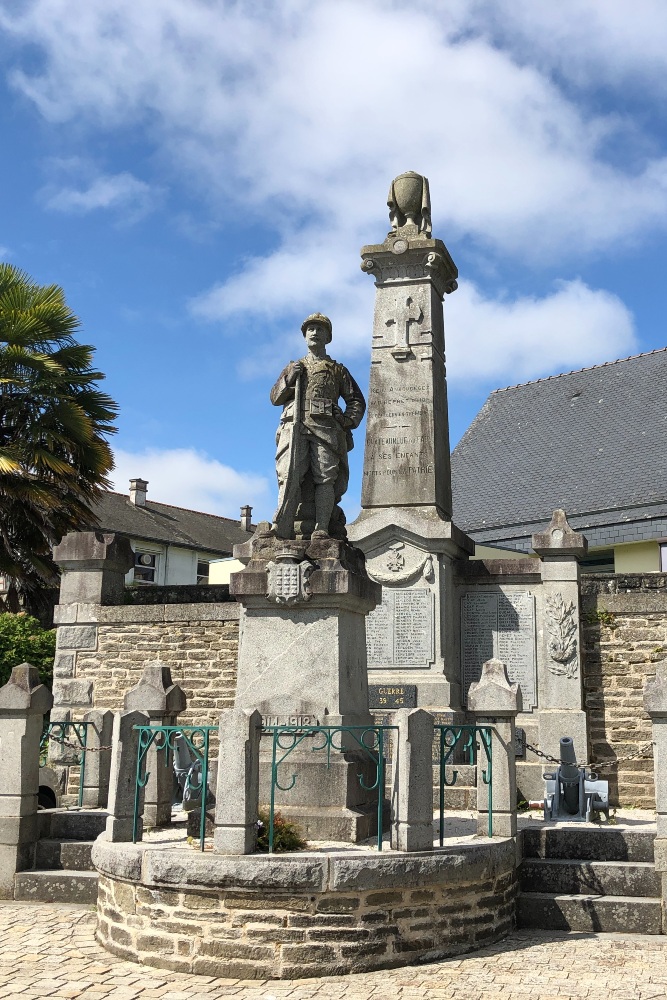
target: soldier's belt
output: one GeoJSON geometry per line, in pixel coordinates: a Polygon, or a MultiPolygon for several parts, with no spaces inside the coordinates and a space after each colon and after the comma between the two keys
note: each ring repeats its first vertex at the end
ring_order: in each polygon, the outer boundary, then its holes
{"type": "Polygon", "coordinates": [[[333,401],[325,398],[306,398],[305,402],[306,412],[314,416],[333,416],[333,401]]]}

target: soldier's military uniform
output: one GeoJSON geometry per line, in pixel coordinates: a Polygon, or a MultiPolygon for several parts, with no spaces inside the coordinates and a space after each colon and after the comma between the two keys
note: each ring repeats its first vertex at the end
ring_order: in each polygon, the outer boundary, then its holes
{"type": "MultiPolygon", "coordinates": [[[[300,485],[310,473],[315,487],[329,485],[333,487],[335,503],[339,502],[347,488],[349,476],[347,453],[353,446],[351,431],[359,425],[365,411],[365,402],[360,389],[346,367],[328,356],[317,358],[308,353],[301,361],[303,382],[301,396],[302,402],[300,418],[301,428],[298,439],[297,470],[300,485]],[[337,404],[340,398],[346,403],[344,412],[337,404]]],[[[276,437],[276,465],[279,487],[282,493],[288,476],[294,417],[295,387],[287,384],[294,363],[290,363],[281,373],[270,394],[271,402],[284,407],[276,437]]]]}

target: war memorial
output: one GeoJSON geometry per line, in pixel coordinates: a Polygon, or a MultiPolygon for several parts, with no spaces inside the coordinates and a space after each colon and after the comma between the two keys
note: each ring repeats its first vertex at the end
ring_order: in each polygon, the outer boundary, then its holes
{"type": "Polygon", "coordinates": [[[595,659],[611,636],[585,652],[584,628],[608,626],[603,599],[623,613],[663,616],[663,599],[625,606],[623,593],[582,588],[578,563],[587,545],[560,510],[533,540],[533,558],[474,560],[474,545],[452,518],[443,300],[456,291],[458,271],[444,243],[432,235],[428,179],[409,171],[393,180],[389,194],[390,229],[383,241],[363,247],[361,268],[376,281],[368,404],[348,368],[335,360],[335,322],[317,311],[303,321],[304,356],[286,365],[269,394],[279,416],[276,461],[278,496],[275,515],[234,551],[245,567],[232,576],[229,595],[206,587],[168,595],[127,595],[122,581],[133,558],[127,538],[92,532],[68,535],[54,553],[62,571],[53,698],[26,663],[0,691],[0,742],[21,748],[0,780],[0,896],[29,899],[39,873],[51,869],[52,899],[66,869],[62,844],[93,839],[90,870],[80,872],[75,891],[97,903],[97,940],[115,955],[169,970],[246,979],[289,979],[381,969],[468,952],[505,937],[518,922],[561,925],[663,933],[661,872],[667,871],[667,789],[664,778],[667,667],[659,654],[633,692],[648,713],[618,758],[610,793],[619,802],[632,786],[641,805],[655,801],[658,826],[633,837],[607,827],[575,835],[579,857],[603,867],[596,905],[561,902],[584,891],[573,860],[565,890],[538,871],[540,863],[568,859],[566,832],[555,822],[518,830],[516,804],[545,798],[544,761],[558,773],[552,819],[586,820],[585,803],[604,812],[603,792],[576,762],[590,762],[590,741],[598,738],[584,681],[595,659]],[[76,809],[37,809],[40,736],[50,709],[51,765],[76,809]],[[187,826],[173,822],[173,765],[181,747],[184,737],[199,769],[188,790],[201,796],[187,826]],[[361,513],[347,525],[343,503],[348,481],[348,453],[367,406],[361,513]],[[278,814],[302,830],[306,848],[283,853],[273,849],[278,814]],[[652,867],[628,874],[636,891],[627,890],[613,866],[621,861],[652,867]],[[256,851],[260,807],[267,809],[269,852],[256,851]],[[463,832],[448,821],[449,810],[465,810],[474,821],[463,832]],[[577,760],[564,757],[563,737],[573,741],[577,760]],[[49,850],[61,863],[44,863],[49,850]]]}

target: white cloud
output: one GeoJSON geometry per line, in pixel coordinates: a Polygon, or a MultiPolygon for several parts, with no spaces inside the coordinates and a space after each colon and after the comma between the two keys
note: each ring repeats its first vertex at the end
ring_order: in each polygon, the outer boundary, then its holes
{"type": "MultiPolygon", "coordinates": [[[[134,0],[80,0],[72,17],[72,0],[30,0],[18,14],[0,1],[0,26],[17,45],[39,46],[44,56],[39,69],[15,67],[11,79],[49,120],[105,129],[139,125],[166,160],[189,179],[219,219],[267,223],[279,235],[272,253],[244,261],[240,270],[193,301],[194,314],[233,329],[263,328],[247,366],[275,365],[277,335],[289,324],[296,346],[300,319],[315,308],[333,315],[336,352],[346,355],[367,346],[373,295],[369,280],[357,270],[359,245],[381,240],[386,232],[385,196],[390,178],[408,167],[426,173],[432,184],[435,233],[453,245],[462,240],[490,262],[511,257],[529,265],[571,262],[632,243],[667,226],[667,159],[661,139],[645,122],[604,110],[604,101],[583,101],[575,88],[597,81],[622,88],[630,73],[642,79],[647,101],[663,84],[667,48],[661,2],[651,0],[629,5],[613,0],[567,0],[555,7],[522,0],[437,0],[421,10],[408,1],[286,0],[280,4],[212,4],[207,0],[164,0],[159,4],[139,4],[134,0]],[[633,156],[612,154],[632,135],[633,156]],[[569,86],[557,82],[572,53],[569,86]]],[[[591,363],[634,348],[631,318],[617,297],[573,281],[540,298],[490,299],[468,283],[448,301],[450,377],[527,378],[559,368],[591,363]]],[[[104,196],[90,187],[60,194],[69,206],[104,196]]]]}
{"type": "Polygon", "coordinates": [[[151,187],[128,173],[124,172],[114,175],[100,175],[83,188],[65,187],[55,190],[50,189],[44,192],[44,205],[51,210],[66,212],[85,213],[99,209],[122,208],[131,208],[134,212],[147,210],[152,197],[151,187]]]}
{"type": "MultiPolygon", "coordinates": [[[[6,36],[41,47],[45,58],[41,70],[14,69],[12,81],[53,121],[86,120],[95,128],[140,123],[165,154],[189,172],[207,198],[217,195],[224,214],[261,216],[274,223],[287,241],[309,220],[320,231],[326,228],[367,236],[377,226],[389,178],[407,167],[421,170],[431,178],[437,230],[445,235],[472,237],[486,247],[531,259],[595,251],[664,225],[667,209],[664,157],[645,155],[629,170],[607,158],[608,141],[627,127],[616,115],[583,111],[546,73],[486,40],[489,4],[434,3],[424,11],[407,2],[295,0],[278,5],[213,5],[203,0],[164,0],[159,4],[138,4],[132,0],[87,0],[73,17],[71,0],[33,0],[18,14],[0,14],[6,36]]],[[[534,37],[542,28],[541,4],[521,7],[534,37]]],[[[619,32],[636,18],[635,8],[614,7],[619,32]]],[[[578,35],[581,49],[590,41],[583,28],[578,35]]],[[[613,59],[621,48],[609,43],[613,59]]]]}
{"type": "MultiPolygon", "coordinates": [[[[631,354],[637,347],[633,317],[618,297],[604,290],[592,289],[580,280],[557,282],[554,290],[544,296],[490,297],[472,282],[461,281],[458,290],[445,298],[448,377],[452,380],[514,382],[631,354]]],[[[372,281],[358,269],[355,255],[311,242],[299,252],[285,250],[263,259],[252,260],[242,272],[193,302],[192,309],[204,318],[223,320],[228,328],[258,326],[279,316],[291,325],[292,335],[288,345],[294,358],[303,348],[299,325],[307,313],[317,310],[329,314],[334,322],[333,356],[349,357],[369,350],[374,295],[372,281]],[[317,267],[308,267],[316,259],[317,267]]],[[[245,368],[276,373],[289,351],[284,339],[252,357],[245,368]]]]}
{"type": "Polygon", "coordinates": [[[240,472],[194,449],[147,449],[139,453],[115,448],[114,453],[116,466],[112,476],[115,491],[128,493],[130,479],[140,477],[149,481],[149,499],[182,507],[237,519],[241,504],[260,505],[260,513],[270,506],[269,485],[265,477],[250,472],[240,472]]]}
{"type": "Polygon", "coordinates": [[[8,247],[0,245],[0,260],[8,260],[12,255],[12,251],[8,247]]]}
{"type": "MultiPolygon", "coordinates": [[[[667,22],[663,0],[637,0],[631,6],[624,0],[559,0],[559,4],[537,3],[532,0],[477,0],[471,11],[471,21],[481,29],[492,29],[497,40],[531,62],[556,70],[580,86],[598,87],[602,84],[615,87],[650,83],[654,91],[663,92],[667,87],[667,22]]],[[[643,102],[648,99],[643,91],[643,102]]]]}
{"type": "Polygon", "coordinates": [[[580,280],[558,283],[553,293],[542,298],[488,299],[471,283],[463,283],[457,292],[446,298],[447,371],[450,379],[493,381],[497,384],[517,383],[555,371],[574,369],[631,354],[637,347],[632,316],[619,298],[607,291],[591,289],[580,280]]]}
{"type": "Polygon", "coordinates": [[[39,193],[39,200],[49,210],[66,213],[83,214],[99,210],[111,210],[121,215],[124,222],[134,222],[153,208],[161,192],[127,171],[111,174],[102,173],[93,161],[79,157],[51,158],[46,164],[51,180],[39,193]]]}

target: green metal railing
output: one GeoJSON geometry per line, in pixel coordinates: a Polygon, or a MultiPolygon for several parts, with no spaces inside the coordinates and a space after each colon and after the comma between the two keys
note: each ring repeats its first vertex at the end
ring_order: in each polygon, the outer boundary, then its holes
{"type": "Polygon", "coordinates": [[[279,779],[279,768],[297,748],[308,750],[313,753],[321,752],[326,753],[326,767],[330,768],[332,753],[356,753],[368,758],[375,770],[375,779],[370,785],[365,782],[363,772],[359,772],[358,779],[362,788],[369,792],[377,791],[377,849],[382,851],[382,838],[386,752],[385,733],[398,727],[383,725],[371,726],[275,726],[263,728],[262,733],[271,736],[272,741],[269,837],[269,852],[273,851],[274,840],[275,790],[286,792],[296,786],[297,774],[293,772],[288,782],[283,785],[279,779]]]}
{"type": "MultiPolygon", "coordinates": [[[[477,765],[480,747],[484,752],[487,766],[481,770],[481,779],[488,787],[488,836],[493,837],[493,806],[492,785],[493,771],[492,750],[492,728],[487,726],[461,725],[435,725],[439,770],[439,843],[442,848],[444,841],[445,788],[454,786],[458,778],[457,764],[477,765]],[[451,770],[447,773],[448,766],[451,770]]],[[[480,772],[478,768],[476,781],[480,782],[480,772]]]]}
{"type": "Polygon", "coordinates": [[[61,721],[47,723],[43,730],[40,742],[40,765],[44,765],[48,758],[48,752],[49,742],[56,742],[63,746],[67,746],[80,753],[80,759],[78,763],[80,768],[78,798],[78,806],[82,807],[83,799],[86,757],[87,731],[91,723],[85,722],[61,721]]]}
{"type": "Polygon", "coordinates": [[[208,782],[210,735],[213,732],[217,733],[219,727],[206,725],[186,726],[134,726],[135,730],[139,732],[139,743],[136,769],[133,823],[133,842],[137,843],[140,798],[151,774],[146,769],[148,751],[153,745],[158,754],[163,753],[165,766],[173,770],[173,760],[174,742],[177,735],[182,736],[201,767],[199,783],[188,785],[194,797],[201,793],[201,808],[199,838],[200,850],[204,851],[206,819],[206,803],[208,782]]]}

